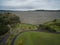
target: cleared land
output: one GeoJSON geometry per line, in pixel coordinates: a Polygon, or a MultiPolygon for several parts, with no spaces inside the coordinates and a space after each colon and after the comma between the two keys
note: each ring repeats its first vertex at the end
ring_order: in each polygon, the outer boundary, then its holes
{"type": "Polygon", "coordinates": [[[39,32],[33,31],[35,32],[30,31],[32,32],[25,32],[19,35],[16,39],[14,43],[14,45],[60,45],[60,34],[55,34],[43,32],[39,32]]]}

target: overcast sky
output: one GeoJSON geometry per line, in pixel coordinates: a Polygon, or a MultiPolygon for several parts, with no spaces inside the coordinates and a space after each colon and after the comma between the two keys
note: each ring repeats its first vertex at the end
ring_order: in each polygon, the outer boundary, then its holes
{"type": "Polygon", "coordinates": [[[58,9],[56,10],[60,9],[60,0],[0,0],[0,10],[25,10],[36,9],[40,9],[51,10],[55,10],[58,9]]]}

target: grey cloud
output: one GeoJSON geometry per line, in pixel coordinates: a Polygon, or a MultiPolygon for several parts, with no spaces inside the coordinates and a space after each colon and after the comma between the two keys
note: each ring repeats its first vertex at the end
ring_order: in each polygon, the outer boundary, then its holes
{"type": "Polygon", "coordinates": [[[59,7],[60,3],[60,0],[7,0],[3,1],[4,0],[0,1],[1,2],[3,3],[0,3],[0,9],[4,9],[2,8],[7,9],[60,9],[60,5],[59,7]]]}

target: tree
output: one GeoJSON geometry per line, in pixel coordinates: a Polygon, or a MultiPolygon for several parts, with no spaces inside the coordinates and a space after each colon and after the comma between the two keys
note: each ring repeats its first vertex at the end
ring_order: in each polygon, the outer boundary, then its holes
{"type": "Polygon", "coordinates": [[[0,25],[0,35],[2,35],[8,32],[10,29],[7,25],[2,25],[4,24],[0,25]]]}
{"type": "Polygon", "coordinates": [[[46,26],[45,29],[50,32],[55,32],[57,31],[53,28],[49,26],[46,26]]]}
{"type": "Polygon", "coordinates": [[[38,29],[38,30],[42,30],[41,29],[43,25],[41,24],[39,24],[38,29]]]}
{"type": "Polygon", "coordinates": [[[0,14],[0,22],[4,24],[11,24],[9,25],[13,24],[21,22],[20,21],[19,17],[13,14],[9,13],[3,13],[5,14],[0,14]]]}
{"type": "Polygon", "coordinates": [[[56,19],[54,19],[53,22],[56,22],[56,19]]]}
{"type": "Polygon", "coordinates": [[[2,35],[9,31],[10,29],[8,25],[12,26],[11,25],[13,24],[16,25],[14,24],[20,23],[20,21],[19,17],[13,14],[9,13],[1,13],[0,16],[0,35],[2,35]]]}

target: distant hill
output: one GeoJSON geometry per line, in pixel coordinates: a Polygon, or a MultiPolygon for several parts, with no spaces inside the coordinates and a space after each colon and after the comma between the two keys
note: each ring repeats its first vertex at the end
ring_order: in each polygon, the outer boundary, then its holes
{"type": "MultiPolygon", "coordinates": [[[[47,11],[56,12],[60,12],[60,10],[27,10],[30,11],[47,11]]],[[[14,12],[19,10],[0,10],[0,12],[14,12]]]]}
{"type": "Polygon", "coordinates": [[[59,12],[60,12],[60,10],[34,10],[37,11],[49,11],[56,12],[54,11],[59,12]]]}

